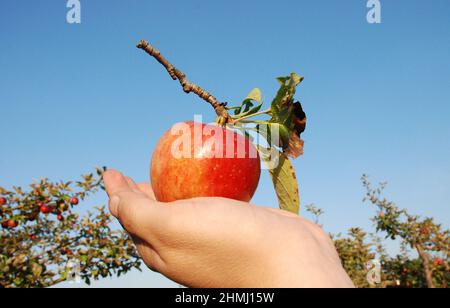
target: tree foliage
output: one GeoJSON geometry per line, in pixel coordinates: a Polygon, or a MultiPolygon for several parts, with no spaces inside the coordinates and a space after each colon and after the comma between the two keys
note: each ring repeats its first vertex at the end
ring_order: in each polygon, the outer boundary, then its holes
{"type": "MultiPolygon", "coordinates": [[[[387,183],[382,183],[376,188],[372,187],[367,176],[363,176],[362,181],[366,191],[365,201],[376,207],[376,214],[372,219],[376,229],[376,234],[369,235],[360,228],[351,228],[347,235],[338,234],[332,236],[344,267],[357,287],[383,287],[426,288],[448,288],[450,281],[450,264],[449,251],[450,243],[449,230],[444,229],[431,218],[424,218],[411,214],[405,209],[401,209],[392,202],[382,196],[387,183]],[[369,265],[375,260],[379,260],[381,267],[379,283],[371,284],[367,278],[370,269],[369,265]],[[393,257],[386,253],[384,240],[392,240],[400,244],[399,253],[393,257]]],[[[310,205],[307,209],[314,216],[317,221],[324,212],[310,205]]]]}
{"type": "Polygon", "coordinates": [[[88,284],[93,280],[104,277],[123,274],[134,268],[139,268],[141,263],[130,238],[123,232],[114,230],[111,226],[112,219],[106,212],[104,207],[89,208],[86,214],[80,216],[79,203],[103,187],[101,176],[104,169],[99,169],[96,176],[92,174],[84,175],[79,182],[51,182],[46,178],[31,184],[28,190],[16,186],[11,190],[0,187],[0,219],[2,227],[0,234],[0,288],[21,287],[48,287],[64,281],[72,279],[71,275],[78,275],[81,280],[88,284]]]}
{"type": "MultiPolygon", "coordinates": [[[[0,288],[21,287],[47,287],[72,279],[73,268],[68,265],[79,264],[76,273],[82,281],[89,284],[93,280],[116,275],[120,276],[134,268],[140,269],[141,262],[130,239],[124,232],[115,230],[111,225],[111,217],[106,212],[104,207],[90,207],[88,211],[82,209],[82,203],[87,203],[86,198],[102,188],[102,169],[97,171],[97,175],[92,174],[84,175],[79,182],[51,182],[46,178],[31,184],[28,190],[14,186],[11,191],[0,187],[0,220],[2,227],[0,231],[0,288]]],[[[366,190],[365,201],[376,207],[376,214],[373,218],[376,234],[368,234],[360,228],[351,228],[346,235],[337,234],[332,237],[345,269],[358,287],[407,287],[414,288],[437,287],[448,288],[450,281],[449,232],[431,218],[423,218],[409,213],[406,209],[402,209],[382,196],[386,184],[382,183],[374,189],[365,175],[362,180],[366,190]],[[373,260],[379,260],[381,267],[379,283],[373,284],[367,278],[369,266],[373,260]],[[399,254],[390,257],[385,248],[385,240],[393,240],[400,244],[399,254]]],[[[325,212],[311,204],[305,208],[314,216],[317,223],[325,212]]]]}

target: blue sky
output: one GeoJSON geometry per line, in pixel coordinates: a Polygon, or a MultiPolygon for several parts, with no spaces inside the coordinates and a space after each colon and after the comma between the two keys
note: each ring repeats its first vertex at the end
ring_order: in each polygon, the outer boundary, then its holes
{"type": "MultiPolygon", "coordinates": [[[[446,0],[382,0],[382,24],[372,25],[366,22],[366,0],[330,1],[238,1],[234,0],[154,1],[82,0],[82,23],[74,26],[66,23],[66,1],[40,1],[10,0],[0,2],[0,131],[0,186],[25,185],[36,178],[72,179],[100,164],[116,168],[141,181],[148,181],[150,156],[158,139],[174,122],[193,119],[193,114],[203,114],[205,119],[212,119],[213,115],[209,106],[192,95],[185,95],[159,64],[134,47],[144,37],[156,46],[193,81],[209,90],[222,101],[240,102],[253,87],[260,87],[266,101],[270,101],[277,89],[276,77],[295,71],[306,77],[297,96],[301,100],[309,118],[305,139],[305,155],[295,162],[299,178],[303,205],[313,203],[327,211],[322,223],[328,231],[336,233],[357,225],[371,231],[370,217],[375,210],[362,204],[363,192],[359,177],[365,172],[375,181],[389,181],[387,196],[412,212],[433,217],[446,226],[450,226],[450,28],[450,2],[446,0]]],[[[96,286],[170,286],[174,284],[146,270],[121,279],[100,281],[96,286]]],[[[256,204],[276,206],[276,199],[268,176],[264,175],[254,200],[256,204]]],[[[92,202],[105,205],[107,199],[100,193],[92,202]]]]}

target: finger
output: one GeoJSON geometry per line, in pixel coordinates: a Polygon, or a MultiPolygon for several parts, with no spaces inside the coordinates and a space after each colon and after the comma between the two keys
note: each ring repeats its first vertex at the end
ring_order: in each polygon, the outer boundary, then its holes
{"type": "Polygon", "coordinates": [[[127,183],[132,190],[137,193],[142,193],[142,192],[134,181],[129,177],[125,176],[125,178],[127,182],[127,183]]]}
{"type": "Polygon", "coordinates": [[[165,224],[168,220],[168,209],[161,204],[149,198],[141,192],[137,193],[130,189],[131,190],[119,192],[119,193],[112,196],[110,203],[111,214],[116,217],[129,234],[140,238],[149,241],[156,239],[165,232],[165,224]]]}
{"type": "Polygon", "coordinates": [[[156,200],[156,198],[153,190],[151,184],[147,183],[141,183],[137,184],[138,188],[151,199],[154,200],[156,200]]]}
{"type": "Polygon", "coordinates": [[[136,184],[129,177],[128,179],[119,172],[112,170],[104,173],[105,188],[110,198],[109,206],[112,215],[118,219],[121,224],[130,235],[140,238],[144,241],[157,244],[159,243],[159,238],[165,234],[166,224],[169,218],[169,208],[150,198],[140,190],[136,184]],[[136,187],[139,192],[136,192],[136,187]]]}
{"type": "Polygon", "coordinates": [[[115,170],[107,170],[103,175],[103,179],[105,184],[105,188],[106,192],[110,198],[115,195],[121,192],[130,191],[131,189],[127,181],[123,175],[119,172],[115,170]]]}

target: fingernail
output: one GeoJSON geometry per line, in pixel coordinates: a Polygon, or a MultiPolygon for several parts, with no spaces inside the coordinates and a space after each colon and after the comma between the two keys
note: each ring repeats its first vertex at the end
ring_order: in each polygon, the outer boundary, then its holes
{"type": "Polygon", "coordinates": [[[110,200],[109,205],[111,214],[116,217],[117,217],[118,209],[120,202],[120,198],[117,196],[113,196],[110,200]]]}

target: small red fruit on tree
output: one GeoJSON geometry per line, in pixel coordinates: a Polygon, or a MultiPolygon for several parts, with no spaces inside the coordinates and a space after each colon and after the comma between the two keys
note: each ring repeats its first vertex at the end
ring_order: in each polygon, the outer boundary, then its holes
{"type": "Polygon", "coordinates": [[[72,197],[70,200],[70,204],[73,205],[78,205],[79,203],[79,199],[76,197],[72,197]]]}
{"type": "Polygon", "coordinates": [[[440,266],[444,265],[444,263],[443,259],[437,258],[439,259],[435,259],[434,261],[434,265],[436,266],[440,266]]]}
{"type": "Polygon", "coordinates": [[[52,210],[49,206],[45,205],[42,205],[40,208],[40,212],[44,214],[48,214],[52,212],[52,210]]]}
{"type": "Polygon", "coordinates": [[[7,203],[7,199],[4,197],[0,197],[0,206],[2,206],[6,204],[7,203]]]}
{"type": "Polygon", "coordinates": [[[8,221],[3,221],[5,222],[2,222],[1,226],[3,227],[1,228],[7,229],[8,227],[8,221]]]}
{"type": "Polygon", "coordinates": [[[152,157],[151,168],[151,179],[153,190],[158,201],[167,202],[198,197],[222,197],[249,202],[255,193],[260,177],[260,159],[257,150],[248,138],[233,131],[217,126],[188,122],[178,124],[164,135],[159,142],[152,157]],[[179,128],[178,133],[171,134],[179,128]]]}
{"type": "Polygon", "coordinates": [[[37,236],[36,235],[32,235],[31,238],[33,241],[37,240],[37,236]]]}
{"type": "Polygon", "coordinates": [[[70,248],[64,247],[62,248],[61,249],[61,254],[64,255],[69,255],[69,256],[73,255],[73,254],[72,250],[68,249],[70,248]]]}
{"type": "Polygon", "coordinates": [[[57,218],[58,221],[63,221],[64,219],[65,218],[61,215],[58,215],[57,218]]]}
{"type": "Polygon", "coordinates": [[[17,227],[18,225],[18,223],[14,220],[11,219],[7,221],[7,226],[9,229],[13,229],[17,227]]]}

